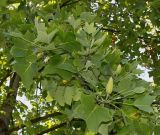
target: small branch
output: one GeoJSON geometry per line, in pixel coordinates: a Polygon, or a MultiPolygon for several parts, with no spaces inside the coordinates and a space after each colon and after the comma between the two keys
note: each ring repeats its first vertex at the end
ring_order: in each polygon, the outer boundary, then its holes
{"type": "Polygon", "coordinates": [[[60,112],[54,112],[54,113],[46,115],[45,116],[36,118],[31,120],[32,123],[35,123],[46,119],[50,117],[53,117],[62,115],[62,113],[60,112]]]}
{"type": "MultiPolygon", "coordinates": [[[[106,28],[103,27],[99,29],[102,30],[107,31],[112,33],[116,33],[120,34],[121,32],[122,31],[110,28],[106,28]]],[[[138,39],[142,39],[146,41],[147,43],[149,42],[145,40],[159,39],[157,38],[159,37],[155,37],[151,38],[153,37],[148,37],[138,36],[138,39]]],[[[97,25],[97,27],[98,27],[98,26],[97,25]]]]}
{"type": "Polygon", "coordinates": [[[60,4],[60,8],[61,8],[67,5],[70,1],[71,0],[69,0],[65,2],[61,5],[60,4]]]}
{"type": "Polygon", "coordinates": [[[102,28],[99,29],[102,30],[114,33],[120,33],[120,30],[113,29],[107,28],[102,27],[102,28]]]}
{"type": "MultiPolygon", "coordinates": [[[[33,124],[46,119],[48,118],[58,116],[63,114],[59,112],[53,112],[55,113],[45,115],[45,116],[40,117],[36,118],[30,120],[31,123],[33,124]]],[[[14,131],[18,131],[18,130],[23,128],[27,126],[23,124],[21,126],[17,126],[10,129],[9,132],[10,133],[14,131]]]]}
{"type": "Polygon", "coordinates": [[[42,135],[49,132],[53,131],[66,125],[68,123],[65,122],[60,124],[55,125],[52,127],[41,132],[36,135],[42,135]]]}
{"type": "Polygon", "coordinates": [[[72,3],[68,3],[71,1],[69,0],[65,2],[61,5],[60,4],[60,9],[66,6],[72,5],[78,2],[79,2],[79,0],[71,2],[72,3]]]}

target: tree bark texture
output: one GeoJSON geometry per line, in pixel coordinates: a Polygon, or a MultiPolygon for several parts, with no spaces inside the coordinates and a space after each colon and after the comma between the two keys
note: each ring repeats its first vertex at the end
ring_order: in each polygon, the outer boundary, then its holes
{"type": "Polygon", "coordinates": [[[11,120],[12,112],[14,108],[16,101],[17,92],[19,87],[20,77],[15,73],[14,73],[11,78],[10,80],[10,84],[9,85],[10,89],[7,94],[6,98],[3,102],[2,107],[1,105],[0,110],[4,113],[0,114],[0,135],[9,135],[9,125],[11,120]]]}

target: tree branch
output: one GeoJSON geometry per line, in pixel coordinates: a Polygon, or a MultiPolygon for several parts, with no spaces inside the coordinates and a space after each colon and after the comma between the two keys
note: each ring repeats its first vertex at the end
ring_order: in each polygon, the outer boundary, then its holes
{"type": "Polygon", "coordinates": [[[120,33],[120,30],[113,29],[107,28],[101,27],[103,28],[99,28],[102,30],[114,33],[120,33]]]}
{"type": "Polygon", "coordinates": [[[42,135],[49,132],[53,131],[66,125],[68,123],[65,122],[63,123],[62,123],[55,125],[52,127],[41,132],[36,135],[42,135]]]}
{"type": "Polygon", "coordinates": [[[1,107],[1,110],[5,113],[1,114],[0,115],[0,135],[7,135],[9,134],[8,131],[11,118],[13,108],[14,108],[16,101],[17,92],[19,87],[20,77],[16,74],[18,73],[14,73],[10,80],[10,86],[9,84],[10,89],[8,93],[7,94],[6,98],[3,103],[1,107]]]}
{"type": "Polygon", "coordinates": [[[37,134],[35,135],[42,135],[46,133],[50,132],[62,127],[67,126],[65,125],[70,124],[74,121],[81,121],[81,122],[85,120],[74,118],[72,120],[68,122],[64,122],[59,124],[54,125],[50,128],[40,132],[37,134]]]}
{"type": "MultiPolygon", "coordinates": [[[[112,33],[116,33],[120,34],[121,32],[122,31],[110,28],[106,28],[103,27],[99,29],[102,30],[107,31],[112,33]]],[[[139,39],[143,39],[144,40],[148,43],[149,42],[145,40],[157,39],[159,37],[152,37],[154,38],[148,37],[138,36],[139,39]]],[[[98,27],[98,26],[97,25],[97,27],[98,27]]]]}
{"type": "MultiPolygon", "coordinates": [[[[53,112],[55,113],[48,114],[44,116],[36,118],[30,120],[31,123],[33,124],[46,119],[52,117],[59,116],[63,114],[60,112],[53,112]]],[[[18,130],[23,128],[27,126],[23,124],[21,126],[17,126],[10,129],[9,132],[10,133],[14,131],[18,131],[18,130]]]]}

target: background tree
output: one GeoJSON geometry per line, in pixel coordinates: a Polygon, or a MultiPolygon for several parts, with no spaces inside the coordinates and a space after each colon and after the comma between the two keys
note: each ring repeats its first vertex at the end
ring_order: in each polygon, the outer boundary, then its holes
{"type": "Polygon", "coordinates": [[[60,0],[4,0],[0,2],[0,64],[1,68],[0,75],[0,135],[14,134],[39,135],[45,134],[64,135],[92,135],[96,134],[107,135],[118,135],[153,134],[157,135],[160,131],[159,118],[159,84],[159,71],[159,0],[149,1],[141,1],[119,0],[115,1],[91,0],[60,0]],[[138,64],[151,70],[150,75],[154,76],[154,83],[151,84],[139,78],[138,75],[143,72],[136,68],[138,64]],[[22,103],[19,97],[27,98],[30,104],[22,103]]]}

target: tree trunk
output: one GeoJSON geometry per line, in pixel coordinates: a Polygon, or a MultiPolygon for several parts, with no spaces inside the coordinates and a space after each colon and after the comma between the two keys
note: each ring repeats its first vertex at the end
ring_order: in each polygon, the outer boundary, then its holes
{"type": "Polygon", "coordinates": [[[9,126],[11,118],[12,112],[14,108],[16,101],[17,92],[19,87],[20,77],[15,73],[14,73],[10,80],[10,86],[9,84],[10,89],[7,94],[6,98],[3,103],[0,109],[3,113],[0,114],[0,135],[9,135],[8,130],[9,130],[9,126]]]}

